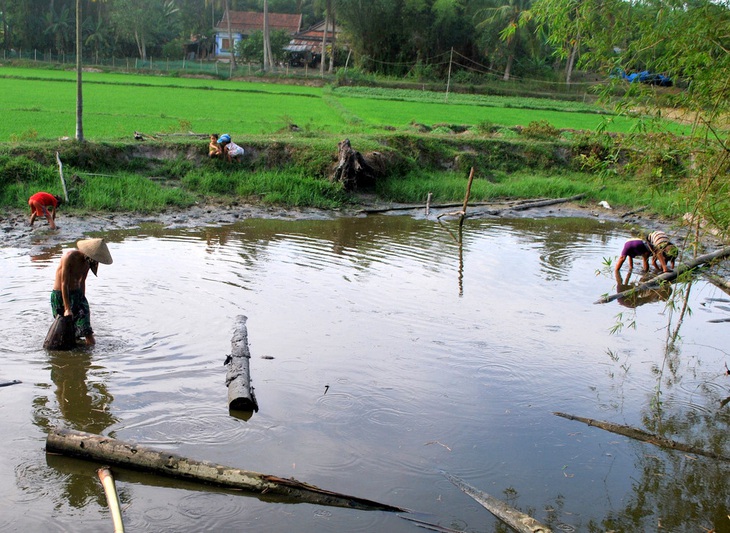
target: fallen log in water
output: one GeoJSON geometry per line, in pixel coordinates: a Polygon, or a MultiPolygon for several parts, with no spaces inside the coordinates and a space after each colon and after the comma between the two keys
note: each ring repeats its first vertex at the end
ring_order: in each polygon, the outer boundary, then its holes
{"type": "Polygon", "coordinates": [[[232,350],[225,363],[228,368],[226,376],[226,384],[228,388],[228,404],[230,409],[242,411],[258,411],[258,406],[250,379],[250,352],[248,344],[247,329],[246,325],[247,317],[239,314],[236,318],[236,325],[231,342],[232,350]]]}
{"type": "Polygon", "coordinates": [[[579,421],[591,426],[594,426],[607,431],[652,444],[656,446],[704,456],[725,461],[730,461],[729,457],[682,443],[656,435],[634,427],[572,415],[560,412],[554,412],[555,415],[571,420],[579,421]]]}
{"type": "Polygon", "coordinates": [[[730,256],[730,246],[728,246],[710,253],[699,256],[687,263],[678,264],[676,269],[658,275],[651,279],[628,290],[611,295],[605,295],[593,303],[597,304],[606,303],[617,299],[628,297],[635,293],[647,290],[656,289],[663,282],[670,282],[686,272],[707,263],[730,256]]]}
{"type": "Polygon", "coordinates": [[[286,479],[260,473],[187,458],[165,451],[160,451],[102,436],[68,429],[54,429],[48,434],[45,450],[49,453],[57,453],[162,475],[227,488],[285,496],[298,502],[365,510],[408,512],[408,510],[366,499],[333,492],[292,479],[286,479]]]}
{"type": "Polygon", "coordinates": [[[551,529],[536,520],[528,515],[510,506],[504,502],[488,494],[473,487],[457,477],[446,472],[442,472],[449,480],[461,490],[483,506],[492,514],[511,528],[520,533],[551,533],[551,529]]]}
{"type": "Polygon", "coordinates": [[[520,211],[540,207],[580,200],[587,196],[585,193],[582,193],[571,197],[539,201],[527,203],[516,206],[511,209],[514,211],[520,211]]]}

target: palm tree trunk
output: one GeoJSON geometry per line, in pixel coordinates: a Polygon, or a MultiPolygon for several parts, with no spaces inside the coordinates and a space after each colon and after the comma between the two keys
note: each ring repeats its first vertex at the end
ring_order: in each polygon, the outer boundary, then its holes
{"type": "Polygon", "coordinates": [[[576,38],[571,49],[571,52],[569,56],[568,61],[566,68],[566,83],[569,84],[571,83],[572,74],[573,70],[579,47],[580,39],[580,33],[576,38]]]}
{"type": "Polygon", "coordinates": [[[82,30],[81,25],[82,19],[81,4],[81,0],[76,0],[76,56],[77,84],[76,120],[76,140],[80,142],[84,142],[83,123],[83,108],[82,85],[82,30]]]}
{"type": "Polygon", "coordinates": [[[236,68],[235,55],[235,49],[232,31],[231,27],[230,14],[230,4],[229,0],[226,0],[225,5],[225,11],[227,23],[227,27],[229,38],[230,68],[229,73],[229,77],[232,77],[234,72],[236,68]]]}
{"type": "Polygon", "coordinates": [[[321,76],[324,76],[326,57],[326,43],[328,31],[329,24],[329,20],[331,8],[331,0],[327,0],[326,4],[325,15],[325,22],[322,41],[321,50],[321,57],[320,70],[321,76]]]}
{"type": "Polygon", "coordinates": [[[270,38],[270,34],[268,20],[268,0],[264,0],[264,23],[263,38],[264,66],[264,70],[273,70],[273,59],[271,49],[270,38]]]}

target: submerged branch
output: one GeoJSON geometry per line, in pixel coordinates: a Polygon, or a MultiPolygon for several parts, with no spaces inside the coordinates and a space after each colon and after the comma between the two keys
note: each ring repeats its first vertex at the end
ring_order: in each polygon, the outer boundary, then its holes
{"type": "Polygon", "coordinates": [[[442,472],[446,478],[461,490],[483,506],[492,514],[511,528],[519,533],[551,533],[550,529],[528,515],[510,506],[504,502],[488,494],[473,487],[457,477],[446,472],[442,472]]]}
{"type": "Polygon", "coordinates": [[[629,426],[572,415],[560,412],[554,412],[553,414],[567,419],[579,421],[591,426],[594,426],[607,431],[652,444],[659,447],[678,450],[684,452],[695,454],[730,462],[730,457],[715,453],[659,436],[640,429],[629,426]]]}

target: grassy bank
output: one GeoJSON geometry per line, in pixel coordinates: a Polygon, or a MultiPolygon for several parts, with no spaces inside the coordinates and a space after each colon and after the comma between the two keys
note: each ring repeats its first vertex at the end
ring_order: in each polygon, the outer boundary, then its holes
{"type": "Polygon", "coordinates": [[[689,210],[697,189],[686,182],[686,165],[693,148],[677,134],[682,126],[668,121],[650,121],[645,117],[616,115],[594,103],[476,94],[448,94],[426,90],[290,85],[243,81],[95,72],[84,73],[84,143],[75,142],[75,72],[0,66],[0,88],[5,96],[0,104],[0,207],[26,208],[27,198],[39,189],[62,194],[55,154],[61,158],[68,184],[69,204],[64,208],[82,211],[132,211],[153,213],[172,207],[186,207],[198,202],[254,202],[291,206],[334,208],[350,204],[355,198],[329,179],[337,162],[337,143],[346,137],[360,153],[380,152],[387,162],[373,190],[383,201],[419,203],[432,193],[434,202],[462,201],[470,167],[477,169],[471,197],[474,202],[505,198],[563,197],[584,192],[588,199],[631,209],[647,206],[661,216],[676,217],[689,210]],[[207,160],[207,131],[228,132],[247,152],[242,165],[207,160]],[[665,143],[645,142],[648,137],[666,139],[665,143]],[[133,132],[142,132],[144,141],[133,140],[133,132]]]}
{"type": "MultiPolygon", "coordinates": [[[[56,155],[61,158],[70,202],[64,209],[86,211],[154,212],[206,202],[245,202],[330,209],[351,205],[357,198],[329,179],[336,165],[338,136],[307,137],[286,135],[276,139],[251,137],[243,144],[247,155],[240,165],[207,158],[207,143],[204,139],[171,137],[167,140],[111,143],[41,142],[0,145],[0,208],[27,208],[27,198],[39,189],[63,195],[56,155]]],[[[417,135],[356,136],[350,139],[354,148],[366,155],[375,150],[384,155],[387,170],[370,191],[386,202],[423,203],[431,192],[433,203],[462,201],[470,168],[477,170],[471,192],[472,202],[511,198],[555,198],[584,193],[588,201],[602,201],[629,209],[647,206],[661,216],[676,217],[689,210],[688,200],[678,179],[656,181],[652,174],[628,176],[610,169],[586,171],[592,153],[606,149],[600,138],[591,140],[541,140],[524,136],[524,132],[511,138],[417,135]]]]}

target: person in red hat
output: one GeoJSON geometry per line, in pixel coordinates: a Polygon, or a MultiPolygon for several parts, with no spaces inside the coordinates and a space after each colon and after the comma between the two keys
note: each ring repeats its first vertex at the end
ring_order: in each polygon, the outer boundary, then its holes
{"type": "Polygon", "coordinates": [[[56,211],[59,204],[62,203],[62,197],[41,191],[36,193],[29,198],[28,205],[30,206],[31,214],[29,223],[32,227],[36,218],[39,216],[45,216],[49,223],[50,229],[54,230],[58,228],[55,223],[56,211]]]}
{"type": "Polygon", "coordinates": [[[96,344],[90,322],[90,309],[85,294],[85,282],[90,269],[96,276],[99,263],[112,264],[112,258],[106,244],[102,238],[94,238],[77,241],[77,249],[72,249],[63,256],[56,272],[54,286],[51,295],[51,304],[54,319],[57,315],[68,316],[73,316],[76,332],[76,336],[85,338],[86,344],[96,344]]]}

